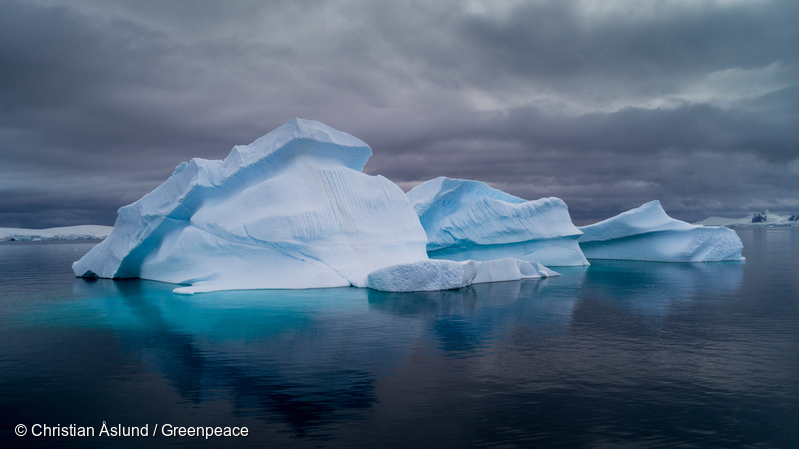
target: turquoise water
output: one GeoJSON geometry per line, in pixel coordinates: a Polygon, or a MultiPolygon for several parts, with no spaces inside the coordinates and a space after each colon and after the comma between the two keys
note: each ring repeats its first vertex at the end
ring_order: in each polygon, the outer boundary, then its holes
{"type": "Polygon", "coordinates": [[[295,447],[799,447],[799,228],[739,229],[747,262],[692,264],[595,261],[591,267],[562,269],[562,278],[477,285],[456,291],[410,294],[391,294],[352,288],[293,291],[237,291],[184,296],[172,294],[173,285],[137,280],[118,281],[74,279],[69,266],[92,247],[92,243],[3,243],[0,251],[0,447],[106,447],[110,446],[295,447]],[[248,437],[230,438],[166,437],[159,433],[146,437],[35,437],[30,434],[35,424],[101,428],[104,421],[110,426],[172,426],[247,426],[248,437]],[[23,438],[13,434],[18,423],[29,429],[23,438]]]}

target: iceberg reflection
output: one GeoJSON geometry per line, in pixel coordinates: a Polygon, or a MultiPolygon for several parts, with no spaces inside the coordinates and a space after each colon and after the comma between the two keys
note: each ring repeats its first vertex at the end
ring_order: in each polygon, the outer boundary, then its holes
{"type": "Polygon", "coordinates": [[[431,292],[395,293],[370,290],[368,294],[369,307],[374,310],[411,320],[432,334],[438,344],[438,348],[448,356],[460,357],[477,354],[495,341],[505,339],[514,334],[534,332],[538,337],[552,337],[568,333],[578,289],[569,286],[578,286],[585,268],[576,268],[572,275],[555,278],[478,284],[456,290],[431,292]]]}
{"type": "Polygon", "coordinates": [[[365,289],[227,291],[189,297],[172,294],[172,285],[139,280],[112,281],[75,279],[74,293],[84,297],[103,318],[98,324],[112,327],[120,342],[121,350],[144,361],[148,368],[158,370],[186,402],[201,403],[227,397],[240,415],[277,417],[298,435],[303,435],[324,424],[347,418],[351,412],[371,408],[376,402],[373,371],[399,363],[406,349],[402,343],[412,341],[413,329],[387,317],[367,316],[365,289]]]}
{"type": "Polygon", "coordinates": [[[737,261],[705,263],[673,263],[597,260],[593,260],[591,266],[587,269],[581,293],[581,304],[600,301],[607,305],[629,309],[638,314],[662,317],[669,314],[670,307],[678,303],[690,302],[697,298],[712,298],[735,292],[742,284],[744,262],[737,261]]]}

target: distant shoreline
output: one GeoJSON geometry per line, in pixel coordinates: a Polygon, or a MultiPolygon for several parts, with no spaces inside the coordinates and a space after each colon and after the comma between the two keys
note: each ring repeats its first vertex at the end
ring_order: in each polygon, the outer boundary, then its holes
{"type": "Polygon", "coordinates": [[[25,245],[48,244],[63,244],[90,243],[97,244],[103,241],[105,238],[93,238],[89,239],[61,239],[39,240],[0,240],[0,245],[25,245]]]}
{"type": "Polygon", "coordinates": [[[699,223],[694,223],[707,227],[716,227],[739,228],[784,228],[799,227],[799,223],[774,223],[740,224],[725,224],[711,225],[699,223]]]}
{"type": "MultiPolygon", "coordinates": [[[[738,228],[786,228],[799,227],[799,224],[731,224],[729,225],[715,225],[719,227],[738,228]]],[[[710,227],[714,225],[705,225],[703,226],[710,227]]]]}
{"type": "Polygon", "coordinates": [[[0,228],[0,241],[4,242],[27,241],[67,241],[90,240],[103,240],[110,234],[113,227],[109,226],[95,225],[79,225],[77,226],[59,227],[43,229],[9,228],[0,228]]]}

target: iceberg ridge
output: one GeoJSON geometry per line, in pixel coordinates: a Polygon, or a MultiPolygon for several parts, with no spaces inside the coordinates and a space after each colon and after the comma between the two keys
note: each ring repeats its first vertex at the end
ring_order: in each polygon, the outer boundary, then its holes
{"type": "Polygon", "coordinates": [[[407,193],[408,198],[413,206],[427,234],[427,253],[430,258],[460,261],[471,260],[484,261],[509,258],[538,262],[548,266],[575,266],[588,264],[577,242],[582,233],[573,225],[566,204],[558,198],[549,198],[527,201],[490,187],[482,182],[439,177],[419,185],[407,193]]]}

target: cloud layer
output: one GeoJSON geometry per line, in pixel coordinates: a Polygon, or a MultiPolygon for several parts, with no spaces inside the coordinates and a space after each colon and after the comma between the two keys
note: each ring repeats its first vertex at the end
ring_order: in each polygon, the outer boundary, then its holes
{"type": "Polygon", "coordinates": [[[556,195],[566,201],[577,224],[595,221],[659,198],[670,215],[692,221],[711,215],[739,216],[762,208],[799,214],[799,45],[799,3],[786,1],[592,1],[412,1],[381,3],[353,1],[193,2],[189,9],[156,1],[119,2],[80,0],[67,2],[2,2],[0,13],[0,226],[42,227],[84,223],[112,224],[118,208],[134,201],[166,179],[178,163],[192,157],[223,158],[235,144],[246,144],[295,117],[315,119],[364,139],[375,151],[365,171],[388,177],[406,189],[439,175],[480,180],[527,199],[556,195]]]}

